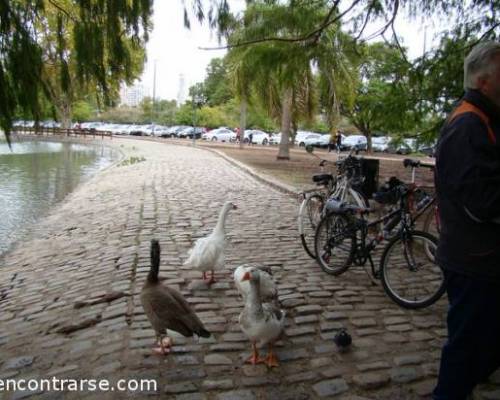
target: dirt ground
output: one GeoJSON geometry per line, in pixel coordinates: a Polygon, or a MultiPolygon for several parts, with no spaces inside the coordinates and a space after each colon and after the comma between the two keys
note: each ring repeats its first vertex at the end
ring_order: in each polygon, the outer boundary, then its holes
{"type": "MultiPolygon", "coordinates": [[[[333,162],[337,160],[337,155],[320,149],[315,149],[313,154],[309,154],[302,148],[295,148],[291,150],[291,157],[289,161],[277,160],[276,156],[278,151],[278,147],[246,146],[241,150],[238,145],[226,144],[199,143],[200,145],[214,147],[231,157],[257,170],[274,177],[288,184],[298,188],[312,186],[311,176],[321,172],[319,165],[320,159],[325,159],[333,162]]],[[[434,159],[426,157],[410,156],[402,156],[383,153],[368,154],[363,152],[358,156],[368,158],[375,158],[380,160],[379,169],[379,185],[393,175],[406,182],[411,182],[411,169],[403,168],[403,158],[410,158],[418,159],[427,164],[434,164],[434,159]]],[[[425,187],[433,187],[433,176],[431,170],[424,168],[419,168],[416,173],[416,183],[425,187]]],[[[325,167],[325,172],[335,172],[335,166],[332,162],[325,167]]],[[[346,156],[347,152],[343,152],[340,156],[346,156]]]]}

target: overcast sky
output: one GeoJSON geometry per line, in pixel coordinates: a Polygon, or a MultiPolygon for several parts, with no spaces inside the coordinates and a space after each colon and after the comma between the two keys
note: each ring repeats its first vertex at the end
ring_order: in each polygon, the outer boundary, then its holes
{"type": "MultiPolygon", "coordinates": [[[[202,26],[194,19],[191,23],[191,30],[184,28],[183,15],[183,6],[181,0],[156,0],[154,4],[154,27],[147,45],[147,62],[141,79],[143,84],[148,90],[149,96],[153,95],[154,71],[154,65],[156,61],[156,99],[177,99],[180,83],[180,76],[183,75],[184,79],[185,93],[191,85],[204,79],[206,68],[210,60],[215,57],[221,57],[225,54],[225,50],[208,51],[199,49],[199,47],[218,46],[217,40],[206,25],[202,26]]],[[[403,16],[399,15],[396,22],[397,33],[403,36],[404,43],[409,49],[409,55],[412,59],[422,54],[424,42],[424,24],[417,21],[407,22],[403,16]]],[[[244,0],[230,0],[231,10],[243,10],[245,2],[244,0]]],[[[427,36],[427,48],[432,41],[432,32],[436,29],[429,26],[427,36]]],[[[373,25],[367,28],[367,35],[377,29],[373,25]]]]}

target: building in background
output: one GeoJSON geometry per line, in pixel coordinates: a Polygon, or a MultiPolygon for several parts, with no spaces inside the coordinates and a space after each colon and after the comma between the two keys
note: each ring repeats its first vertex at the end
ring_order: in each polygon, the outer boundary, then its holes
{"type": "Polygon", "coordinates": [[[183,74],[179,74],[178,92],[177,97],[177,104],[179,105],[183,104],[186,100],[187,94],[186,84],[185,77],[183,74]]]}
{"type": "Polygon", "coordinates": [[[148,94],[147,88],[141,83],[137,83],[132,86],[125,86],[121,88],[120,93],[120,104],[132,107],[137,107],[141,102],[148,94]]]}

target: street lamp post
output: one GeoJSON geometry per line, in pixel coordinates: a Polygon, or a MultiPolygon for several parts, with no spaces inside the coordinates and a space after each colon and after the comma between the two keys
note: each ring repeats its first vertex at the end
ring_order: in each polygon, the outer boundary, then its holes
{"type": "Polygon", "coordinates": [[[155,112],[156,92],[156,71],[157,61],[155,58],[154,62],[154,66],[153,83],[153,89],[152,108],[152,119],[151,117],[152,123],[152,135],[154,138],[155,134],[154,132],[155,130],[155,112]]]}
{"type": "Polygon", "coordinates": [[[199,95],[195,95],[192,96],[193,114],[193,141],[192,143],[194,147],[196,144],[196,135],[197,115],[197,109],[202,103],[203,105],[203,98],[199,95]]]}

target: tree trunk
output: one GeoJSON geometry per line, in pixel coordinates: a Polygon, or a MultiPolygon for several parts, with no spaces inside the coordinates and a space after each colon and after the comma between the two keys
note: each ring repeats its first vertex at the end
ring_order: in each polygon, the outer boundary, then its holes
{"type": "Polygon", "coordinates": [[[365,135],[367,139],[367,151],[368,153],[372,153],[372,137],[371,132],[366,132],[365,135]]]}
{"type": "Polygon", "coordinates": [[[281,139],[279,147],[279,151],[277,157],[278,160],[290,160],[289,143],[290,132],[292,111],[292,100],[293,92],[291,88],[284,89],[282,104],[281,134],[281,139]]]}
{"type": "Polygon", "coordinates": [[[72,118],[72,104],[68,101],[66,99],[62,99],[58,102],[57,102],[55,106],[57,115],[59,120],[61,124],[61,128],[66,129],[67,129],[71,128],[72,118]]]}
{"type": "Polygon", "coordinates": [[[246,127],[247,102],[245,97],[243,96],[241,100],[240,107],[240,141],[239,145],[240,149],[242,149],[244,145],[244,139],[245,135],[244,135],[246,127]]]}
{"type": "Polygon", "coordinates": [[[290,137],[291,135],[290,147],[295,147],[295,141],[298,129],[298,126],[296,121],[293,117],[292,119],[291,124],[291,130],[290,137]]]}

